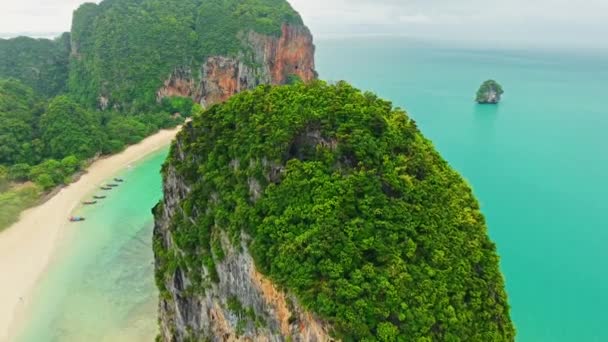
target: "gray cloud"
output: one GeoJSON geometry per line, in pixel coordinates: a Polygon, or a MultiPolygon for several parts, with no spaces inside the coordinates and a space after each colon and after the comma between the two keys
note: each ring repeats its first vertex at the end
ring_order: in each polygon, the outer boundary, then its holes
{"type": "Polygon", "coordinates": [[[510,0],[504,2],[480,0],[289,0],[295,8],[300,11],[309,25],[318,37],[364,34],[395,34],[415,37],[451,40],[461,40],[499,45],[533,45],[544,44],[554,46],[600,46],[608,47],[608,0],[510,0]]]}
{"type": "Polygon", "coordinates": [[[71,23],[72,12],[82,3],[87,2],[99,2],[99,0],[90,0],[86,1],[82,0],[0,0],[0,32],[63,32],[69,30],[71,23]]]}
{"type": "MultiPolygon", "coordinates": [[[[318,39],[335,36],[356,35],[401,35],[423,38],[472,41],[493,44],[563,45],[608,46],[608,0],[511,0],[502,2],[481,0],[288,0],[299,11],[318,39]]],[[[81,4],[84,0],[0,0],[0,32],[60,32],[69,30],[73,10],[81,4]]]]}

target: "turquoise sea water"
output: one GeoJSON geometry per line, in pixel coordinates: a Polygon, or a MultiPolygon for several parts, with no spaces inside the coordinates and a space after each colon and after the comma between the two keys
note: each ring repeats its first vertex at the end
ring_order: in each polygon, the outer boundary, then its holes
{"type": "MultiPolygon", "coordinates": [[[[608,341],[608,274],[606,263],[608,259],[608,143],[605,137],[608,130],[608,97],[604,93],[608,83],[608,56],[583,52],[551,51],[505,51],[461,48],[395,39],[318,40],[317,63],[321,78],[331,80],[345,79],[362,88],[371,90],[405,108],[444,156],[472,185],[486,215],[491,236],[498,245],[519,342],[608,341]],[[506,89],[504,102],[497,106],[477,106],[472,100],[479,85],[487,78],[496,78],[506,89]]],[[[156,333],[156,291],[153,284],[152,252],[150,244],[152,225],[150,209],[161,196],[159,168],[165,155],[164,150],[122,174],[127,181],[100,205],[81,211],[89,220],[78,226],[73,237],[62,246],[63,251],[41,283],[21,341],[149,341],[156,333]]]]}
{"type": "Polygon", "coordinates": [[[590,341],[608,341],[608,201],[608,54],[560,51],[507,51],[458,48],[396,39],[362,39],[318,41],[317,65],[321,78],[329,80],[347,80],[359,87],[371,90],[405,108],[418,123],[424,134],[431,139],[442,154],[472,185],[487,219],[491,236],[498,246],[519,341],[529,342],[590,341]],[[479,85],[488,78],[496,78],[506,90],[504,102],[495,107],[475,105],[472,100],[479,85]]]}
{"type": "Polygon", "coordinates": [[[156,320],[157,291],[154,283],[151,240],[153,220],[150,210],[162,196],[160,167],[169,150],[165,149],[156,153],[118,174],[126,181],[113,191],[98,193],[109,196],[98,205],[77,210],[75,214],[87,217],[85,222],[72,224],[74,231],[68,240],[63,243],[60,254],[43,279],[35,296],[31,300],[34,304],[27,316],[27,325],[18,340],[23,342],[78,341],[153,341],[157,333],[156,320]]]}

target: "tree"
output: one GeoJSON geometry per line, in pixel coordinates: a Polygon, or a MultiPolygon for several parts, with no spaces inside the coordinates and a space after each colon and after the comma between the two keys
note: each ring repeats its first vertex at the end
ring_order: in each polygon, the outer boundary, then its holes
{"type": "Polygon", "coordinates": [[[9,164],[26,162],[30,163],[38,161],[38,152],[34,143],[35,139],[34,127],[36,124],[40,110],[39,100],[33,92],[32,89],[13,79],[8,80],[0,80],[0,163],[9,164]]]}
{"type": "Polygon", "coordinates": [[[2,192],[8,189],[10,179],[9,178],[9,173],[6,167],[0,165],[0,192],[2,192]]]}
{"type": "Polygon", "coordinates": [[[178,113],[185,117],[189,117],[192,113],[192,109],[194,105],[194,101],[190,98],[184,97],[167,97],[162,100],[162,109],[170,114],[174,114],[178,113]]]}
{"type": "Polygon", "coordinates": [[[61,167],[64,174],[65,175],[70,175],[76,172],[80,169],[80,162],[77,157],[72,155],[72,156],[65,157],[61,162],[61,167]]]}
{"type": "Polygon", "coordinates": [[[9,169],[9,176],[12,181],[23,182],[28,180],[29,178],[29,174],[31,171],[31,166],[27,164],[23,163],[19,164],[12,165],[9,169]]]}
{"type": "Polygon", "coordinates": [[[34,181],[38,185],[44,190],[46,191],[51,189],[57,185],[53,179],[49,174],[44,173],[37,176],[34,181]]]}
{"type": "Polygon", "coordinates": [[[50,176],[54,184],[61,184],[65,179],[66,175],[63,170],[61,163],[59,161],[52,159],[48,159],[42,163],[31,168],[29,178],[36,181],[41,175],[45,175],[50,176]]]}
{"type": "Polygon", "coordinates": [[[298,83],[303,81],[302,80],[301,77],[295,74],[290,74],[287,79],[286,84],[290,85],[298,83]]]}
{"type": "Polygon", "coordinates": [[[122,142],[126,144],[133,144],[138,142],[148,135],[149,130],[148,126],[132,117],[120,116],[116,116],[108,125],[108,136],[114,139],[122,142]]]}
{"type": "Polygon", "coordinates": [[[59,96],[51,101],[46,112],[41,118],[40,123],[40,129],[42,133],[42,139],[46,146],[48,155],[59,159],[69,155],[74,155],[81,159],[85,159],[91,157],[100,150],[101,140],[100,129],[92,114],[71,100],[66,96],[59,96]]]}

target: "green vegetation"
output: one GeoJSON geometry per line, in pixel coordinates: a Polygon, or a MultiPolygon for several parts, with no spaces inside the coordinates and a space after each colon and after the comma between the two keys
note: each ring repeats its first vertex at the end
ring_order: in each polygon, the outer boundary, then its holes
{"type": "Polygon", "coordinates": [[[266,323],[264,319],[260,317],[255,314],[255,310],[251,307],[244,307],[240,301],[236,297],[232,296],[227,299],[227,309],[237,316],[238,320],[236,331],[238,335],[242,334],[245,327],[249,324],[251,324],[259,328],[262,327],[266,327],[266,323]]]}
{"type": "MultiPolygon", "coordinates": [[[[138,142],[147,136],[163,128],[173,127],[183,120],[179,117],[173,117],[169,113],[161,111],[136,115],[126,115],[116,112],[101,112],[88,109],[80,105],[70,97],[62,95],[49,100],[42,99],[32,89],[13,79],[0,81],[0,165],[35,165],[49,158],[61,159],[73,155],[82,160],[89,159],[99,153],[108,153],[120,151],[124,146],[138,142]]],[[[189,100],[183,100],[183,107],[188,107],[189,100]]]]}
{"type": "Polygon", "coordinates": [[[0,186],[0,193],[14,199],[21,182],[33,181],[45,192],[70,181],[75,168],[64,165],[65,157],[79,165],[99,154],[116,153],[162,128],[173,127],[201,108],[190,99],[168,98],[159,104],[156,100],[156,91],[175,68],[198,70],[205,59],[211,55],[250,56],[242,34],[251,31],[274,36],[280,35],[282,23],[302,24],[301,19],[285,0],[105,0],[99,4],[85,3],[74,12],[71,32],[52,40],[21,37],[0,41],[0,166],[3,170],[0,186]],[[107,99],[102,112],[98,111],[102,98],[107,99]]]}
{"type": "Polygon", "coordinates": [[[180,114],[181,116],[190,117],[193,111],[193,110],[197,110],[197,106],[191,98],[177,97],[167,97],[162,100],[162,108],[165,112],[173,114],[180,114]]]}
{"type": "MultiPolygon", "coordinates": [[[[135,143],[162,128],[172,127],[180,123],[182,119],[161,111],[154,113],[134,115],[126,115],[114,112],[101,112],[88,109],[80,105],[68,96],[63,95],[47,100],[16,79],[0,80],[0,194],[3,200],[3,214],[6,207],[6,218],[0,218],[0,228],[4,228],[4,224],[12,223],[20,211],[35,203],[42,191],[48,191],[59,185],[70,184],[73,174],[79,171],[85,161],[101,153],[112,153],[120,151],[127,145],[135,143]],[[24,187],[20,184],[30,181],[37,185],[36,191],[30,186],[24,187]]],[[[188,101],[182,101],[184,108],[188,106],[188,101]]]]}
{"type": "Polygon", "coordinates": [[[42,112],[42,107],[40,101],[31,89],[16,80],[0,80],[0,164],[35,163],[39,161],[42,148],[42,142],[38,139],[36,139],[35,128],[42,112]]]}
{"type": "Polygon", "coordinates": [[[194,120],[179,135],[181,151],[174,145],[164,169],[165,177],[171,168],[192,189],[170,226],[173,241],[180,252],[164,249],[160,240],[154,242],[158,266],[156,277],[161,290],[178,266],[191,279],[198,279],[201,293],[205,283],[216,279],[201,279],[203,264],[211,274],[218,259],[212,246],[213,237],[226,233],[238,249],[242,231],[251,237],[250,248],[258,269],[281,287],[295,294],[303,306],[331,324],[334,336],[345,341],[512,341],[515,335],[495,247],[488,237],[485,221],[470,187],[439,155],[405,112],[370,93],[363,93],[343,82],[333,86],[318,82],[280,87],[261,86],[194,116],[194,120]]]}
{"type": "Polygon", "coordinates": [[[17,221],[20,213],[24,210],[36,204],[40,199],[40,191],[38,187],[32,184],[27,184],[8,191],[0,192],[0,217],[0,231],[9,226],[17,221]]]}
{"type": "Polygon", "coordinates": [[[476,101],[479,103],[498,103],[501,97],[504,93],[502,86],[493,80],[486,80],[480,87],[476,95],[476,101]]]}
{"type": "Polygon", "coordinates": [[[112,1],[106,0],[99,5],[84,4],[75,12],[72,30],[73,43],[77,58],[72,59],[69,87],[71,92],[79,102],[96,106],[100,93],[109,99],[110,107],[118,106],[123,110],[136,112],[149,109],[155,102],[156,91],[177,66],[197,70],[207,57],[216,55],[235,56],[248,51],[238,33],[252,31],[272,35],[280,35],[282,23],[302,23],[301,19],[285,0],[212,0],[200,1],[168,0],[132,0],[112,1]]]}
{"type": "Polygon", "coordinates": [[[70,35],[66,33],[54,40],[42,39],[36,39],[25,37],[20,37],[8,40],[0,39],[0,78],[13,78],[21,80],[24,84],[32,88],[39,94],[46,97],[54,96],[66,91],[68,72],[70,45],[70,35]]]}
{"type": "Polygon", "coordinates": [[[42,140],[46,149],[46,155],[56,158],[60,158],[67,155],[75,155],[82,159],[84,159],[92,156],[97,152],[101,142],[100,130],[100,126],[91,113],[64,96],[59,96],[51,101],[46,112],[42,116],[40,121],[41,135],[42,140]]]}

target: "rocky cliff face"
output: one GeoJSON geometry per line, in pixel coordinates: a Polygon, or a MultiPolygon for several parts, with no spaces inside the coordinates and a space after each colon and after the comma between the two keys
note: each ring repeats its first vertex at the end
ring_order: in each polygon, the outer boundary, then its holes
{"type": "MultiPolygon", "coordinates": [[[[270,281],[257,271],[247,247],[248,236],[243,235],[237,248],[223,232],[219,239],[223,256],[214,254],[215,267],[203,266],[201,270],[192,271],[185,265],[168,264],[163,255],[169,253],[183,256],[189,253],[181,250],[175,240],[172,223],[181,216],[192,221],[194,216],[186,215],[182,203],[194,185],[187,182],[171,164],[165,169],[164,200],[154,209],[155,219],[154,235],[157,273],[171,273],[170,277],[157,278],[157,284],[161,290],[159,309],[160,339],[166,341],[332,341],[329,335],[330,327],[310,313],[303,310],[294,296],[279,289],[270,281]],[[215,281],[207,283],[203,291],[196,284],[201,281],[193,277],[215,278],[215,281]]],[[[183,152],[182,141],[178,140],[174,147],[174,156],[182,160],[173,160],[177,165],[187,157],[183,152]]],[[[192,130],[191,124],[183,129],[192,130]]]]}
{"type": "Polygon", "coordinates": [[[281,37],[266,36],[252,31],[240,35],[241,42],[251,51],[242,51],[238,57],[216,56],[209,57],[199,70],[193,70],[188,67],[179,67],[174,70],[157,93],[157,101],[165,97],[176,96],[190,97],[197,102],[205,106],[225,101],[231,96],[243,90],[250,89],[262,84],[285,84],[290,76],[294,75],[307,82],[316,78],[314,59],[315,49],[312,36],[306,26],[283,24],[281,37]]]}

